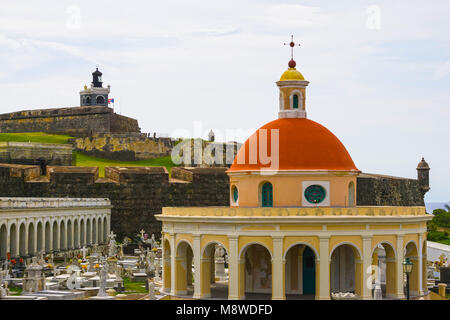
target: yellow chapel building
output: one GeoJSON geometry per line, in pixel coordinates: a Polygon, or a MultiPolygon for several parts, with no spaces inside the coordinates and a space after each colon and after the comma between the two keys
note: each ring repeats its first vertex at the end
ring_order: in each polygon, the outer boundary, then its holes
{"type": "Polygon", "coordinates": [[[360,172],[345,147],[333,133],[323,126],[307,118],[306,107],[306,89],[309,83],[297,69],[295,61],[291,58],[288,68],[276,83],[280,90],[278,119],[268,123],[257,130],[242,146],[227,173],[230,180],[230,207],[166,207],[156,218],[162,222],[163,268],[163,291],[171,295],[201,299],[214,298],[215,279],[214,275],[215,247],[222,245],[228,257],[228,278],[225,283],[228,300],[261,297],[269,299],[298,298],[328,300],[337,292],[351,292],[359,299],[373,299],[372,282],[377,273],[375,268],[380,251],[385,258],[385,298],[404,299],[404,278],[402,263],[407,256],[414,265],[410,280],[410,289],[413,296],[423,295],[427,293],[426,268],[426,222],[431,219],[423,206],[356,206],[356,179],[360,172]]]}

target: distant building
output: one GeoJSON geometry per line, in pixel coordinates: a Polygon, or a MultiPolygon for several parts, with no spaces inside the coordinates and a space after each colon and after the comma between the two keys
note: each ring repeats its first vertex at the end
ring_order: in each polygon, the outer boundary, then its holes
{"type": "Polygon", "coordinates": [[[210,142],[214,142],[215,140],[215,135],[213,131],[211,129],[208,135],[208,141],[210,142]]]}
{"type": "Polygon", "coordinates": [[[137,120],[124,116],[115,113],[113,109],[108,107],[108,96],[110,92],[110,86],[103,88],[102,73],[97,69],[92,74],[93,78],[90,89],[86,85],[80,93],[80,107],[75,107],[55,108],[47,109],[25,110],[4,114],[0,114],[0,133],[28,132],[42,132],[82,136],[91,135],[95,133],[129,133],[127,132],[139,133],[140,131],[137,120]]]}

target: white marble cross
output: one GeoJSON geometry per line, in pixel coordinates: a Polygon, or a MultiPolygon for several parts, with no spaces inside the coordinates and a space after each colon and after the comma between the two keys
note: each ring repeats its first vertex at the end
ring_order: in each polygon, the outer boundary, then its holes
{"type": "Polygon", "coordinates": [[[140,233],[141,235],[141,239],[144,239],[145,230],[141,229],[140,233]]]}
{"type": "Polygon", "coordinates": [[[79,251],[82,251],[83,256],[83,260],[86,260],[86,253],[88,250],[84,245],[83,248],[79,251]]]}
{"type": "Polygon", "coordinates": [[[109,235],[110,240],[115,240],[116,235],[115,235],[113,231],[111,231],[111,233],[109,235]]]}

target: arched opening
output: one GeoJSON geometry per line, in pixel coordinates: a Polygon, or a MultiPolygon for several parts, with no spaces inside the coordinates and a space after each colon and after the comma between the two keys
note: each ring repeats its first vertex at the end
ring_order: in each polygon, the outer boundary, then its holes
{"type": "Polygon", "coordinates": [[[29,255],[31,255],[35,253],[35,235],[34,224],[32,223],[30,223],[28,227],[28,246],[27,251],[29,255]]]}
{"type": "Polygon", "coordinates": [[[92,218],[92,239],[91,243],[94,244],[98,243],[97,242],[97,221],[95,217],[93,220],[92,218]]]}
{"type": "Polygon", "coordinates": [[[316,276],[318,273],[318,265],[316,262],[316,255],[310,247],[303,244],[299,244],[290,248],[286,254],[285,273],[285,285],[286,299],[297,299],[314,300],[316,292],[316,276]]]}
{"type": "Polygon", "coordinates": [[[375,298],[375,288],[378,283],[380,287],[382,292],[382,297],[395,298],[396,296],[397,275],[396,257],[395,252],[390,243],[382,242],[375,247],[373,251],[372,258],[372,265],[376,267],[376,269],[374,269],[372,274],[373,284],[372,296],[375,298]]]}
{"type": "Polygon", "coordinates": [[[7,229],[5,224],[3,224],[0,229],[0,259],[5,259],[7,256],[7,250],[8,252],[7,243],[7,229]]]}
{"type": "Polygon", "coordinates": [[[91,97],[86,97],[86,104],[89,105],[91,104],[91,97]]]}
{"type": "Polygon", "coordinates": [[[167,293],[170,293],[171,289],[171,252],[170,243],[168,239],[164,239],[163,246],[163,271],[162,269],[163,275],[163,291],[167,293]]]}
{"type": "Polygon", "coordinates": [[[47,221],[45,225],[45,250],[46,252],[50,252],[51,250],[51,227],[49,222],[47,221]]]}
{"type": "Polygon", "coordinates": [[[219,243],[209,243],[203,250],[201,260],[201,269],[200,273],[201,277],[200,281],[201,293],[201,298],[213,298],[228,299],[228,274],[227,253],[225,247],[219,243]]]}
{"type": "Polygon", "coordinates": [[[105,98],[102,96],[97,96],[96,101],[97,104],[104,104],[105,102],[105,98]]]}
{"type": "Polygon", "coordinates": [[[85,238],[86,238],[85,235],[85,229],[84,220],[82,220],[84,219],[80,220],[80,247],[84,247],[86,245],[85,238]]]}
{"type": "Polygon", "coordinates": [[[37,227],[37,251],[38,253],[42,251],[44,249],[43,246],[43,238],[44,234],[43,233],[43,229],[42,222],[38,222],[37,227]]]}
{"type": "Polygon", "coordinates": [[[67,225],[67,247],[68,249],[73,248],[72,237],[72,221],[70,220],[68,220],[67,225]]]}
{"type": "Polygon", "coordinates": [[[350,207],[355,206],[355,188],[354,183],[353,181],[349,183],[348,190],[348,204],[350,207]]]}
{"type": "Polygon", "coordinates": [[[18,252],[17,249],[17,229],[15,224],[12,224],[10,227],[10,252],[12,257],[17,257],[18,252]]]}
{"type": "Polygon", "coordinates": [[[91,222],[89,218],[88,218],[86,222],[86,245],[90,246],[92,242],[91,237],[91,222]]]}
{"type": "Polygon", "coordinates": [[[272,290],[272,269],[271,254],[267,248],[259,244],[252,244],[245,248],[241,255],[243,262],[239,266],[239,271],[242,276],[242,282],[239,283],[239,294],[242,298],[244,297],[250,299],[261,299],[266,300],[271,298],[272,290]]]}
{"type": "Polygon", "coordinates": [[[175,294],[180,295],[192,296],[194,292],[193,286],[192,285],[194,280],[193,277],[193,251],[190,245],[187,242],[183,241],[178,244],[176,252],[176,261],[175,294]]]}
{"type": "Polygon", "coordinates": [[[362,292],[361,293],[362,286],[360,277],[362,268],[361,258],[358,251],[353,245],[347,244],[341,244],[333,250],[331,257],[330,272],[330,279],[331,283],[330,288],[332,293],[336,293],[343,292],[341,293],[351,292],[358,296],[361,296],[362,292]]]}
{"type": "Polygon", "coordinates": [[[55,251],[59,250],[59,230],[58,225],[56,221],[54,221],[53,226],[53,251],[55,251]]]}
{"type": "Polygon", "coordinates": [[[107,233],[108,235],[109,231],[107,227],[107,220],[105,216],[103,219],[103,241],[105,244],[107,237],[107,233]]]}
{"type": "Polygon", "coordinates": [[[79,222],[76,218],[74,221],[74,248],[78,248],[80,247],[80,243],[79,226],[79,222]]]}
{"type": "Polygon", "coordinates": [[[97,221],[97,243],[99,244],[103,243],[102,236],[102,223],[101,218],[98,218],[97,221]]]}
{"type": "MultiPolygon", "coordinates": [[[[409,276],[409,280],[410,284],[409,286],[410,290],[410,296],[418,296],[419,294],[419,262],[418,251],[417,247],[415,243],[411,241],[412,242],[409,242],[405,248],[405,258],[407,258],[413,263],[412,270],[409,276]]],[[[406,282],[405,284],[405,297],[406,295],[406,282]]]]}
{"type": "Polygon", "coordinates": [[[27,254],[26,239],[26,228],[24,223],[22,223],[19,228],[19,254],[20,256],[24,256],[27,254]]]}
{"type": "Polygon", "coordinates": [[[17,228],[15,224],[12,224],[10,228],[9,229],[9,238],[11,251],[11,257],[17,257],[18,252],[17,251],[17,228]]]}
{"type": "Polygon", "coordinates": [[[293,97],[293,109],[298,109],[299,105],[299,98],[297,94],[294,94],[293,97]]]}
{"type": "Polygon", "coordinates": [[[264,207],[273,207],[273,188],[271,183],[270,182],[266,182],[261,185],[261,192],[260,190],[261,195],[260,200],[261,198],[261,206],[264,207]]]}
{"type": "Polygon", "coordinates": [[[66,236],[66,232],[65,223],[66,222],[62,221],[60,223],[60,250],[65,250],[66,248],[66,240],[65,242],[66,236]]]}

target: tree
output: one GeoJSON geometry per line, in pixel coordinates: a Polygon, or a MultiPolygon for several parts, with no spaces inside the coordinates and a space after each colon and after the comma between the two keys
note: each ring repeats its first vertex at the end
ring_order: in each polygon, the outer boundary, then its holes
{"type": "Polygon", "coordinates": [[[442,209],[437,209],[433,211],[434,216],[432,220],[431,221],[435,223],[438,227],[445,228],[450,228],[450,211],[446,211],[442,209]]]}

